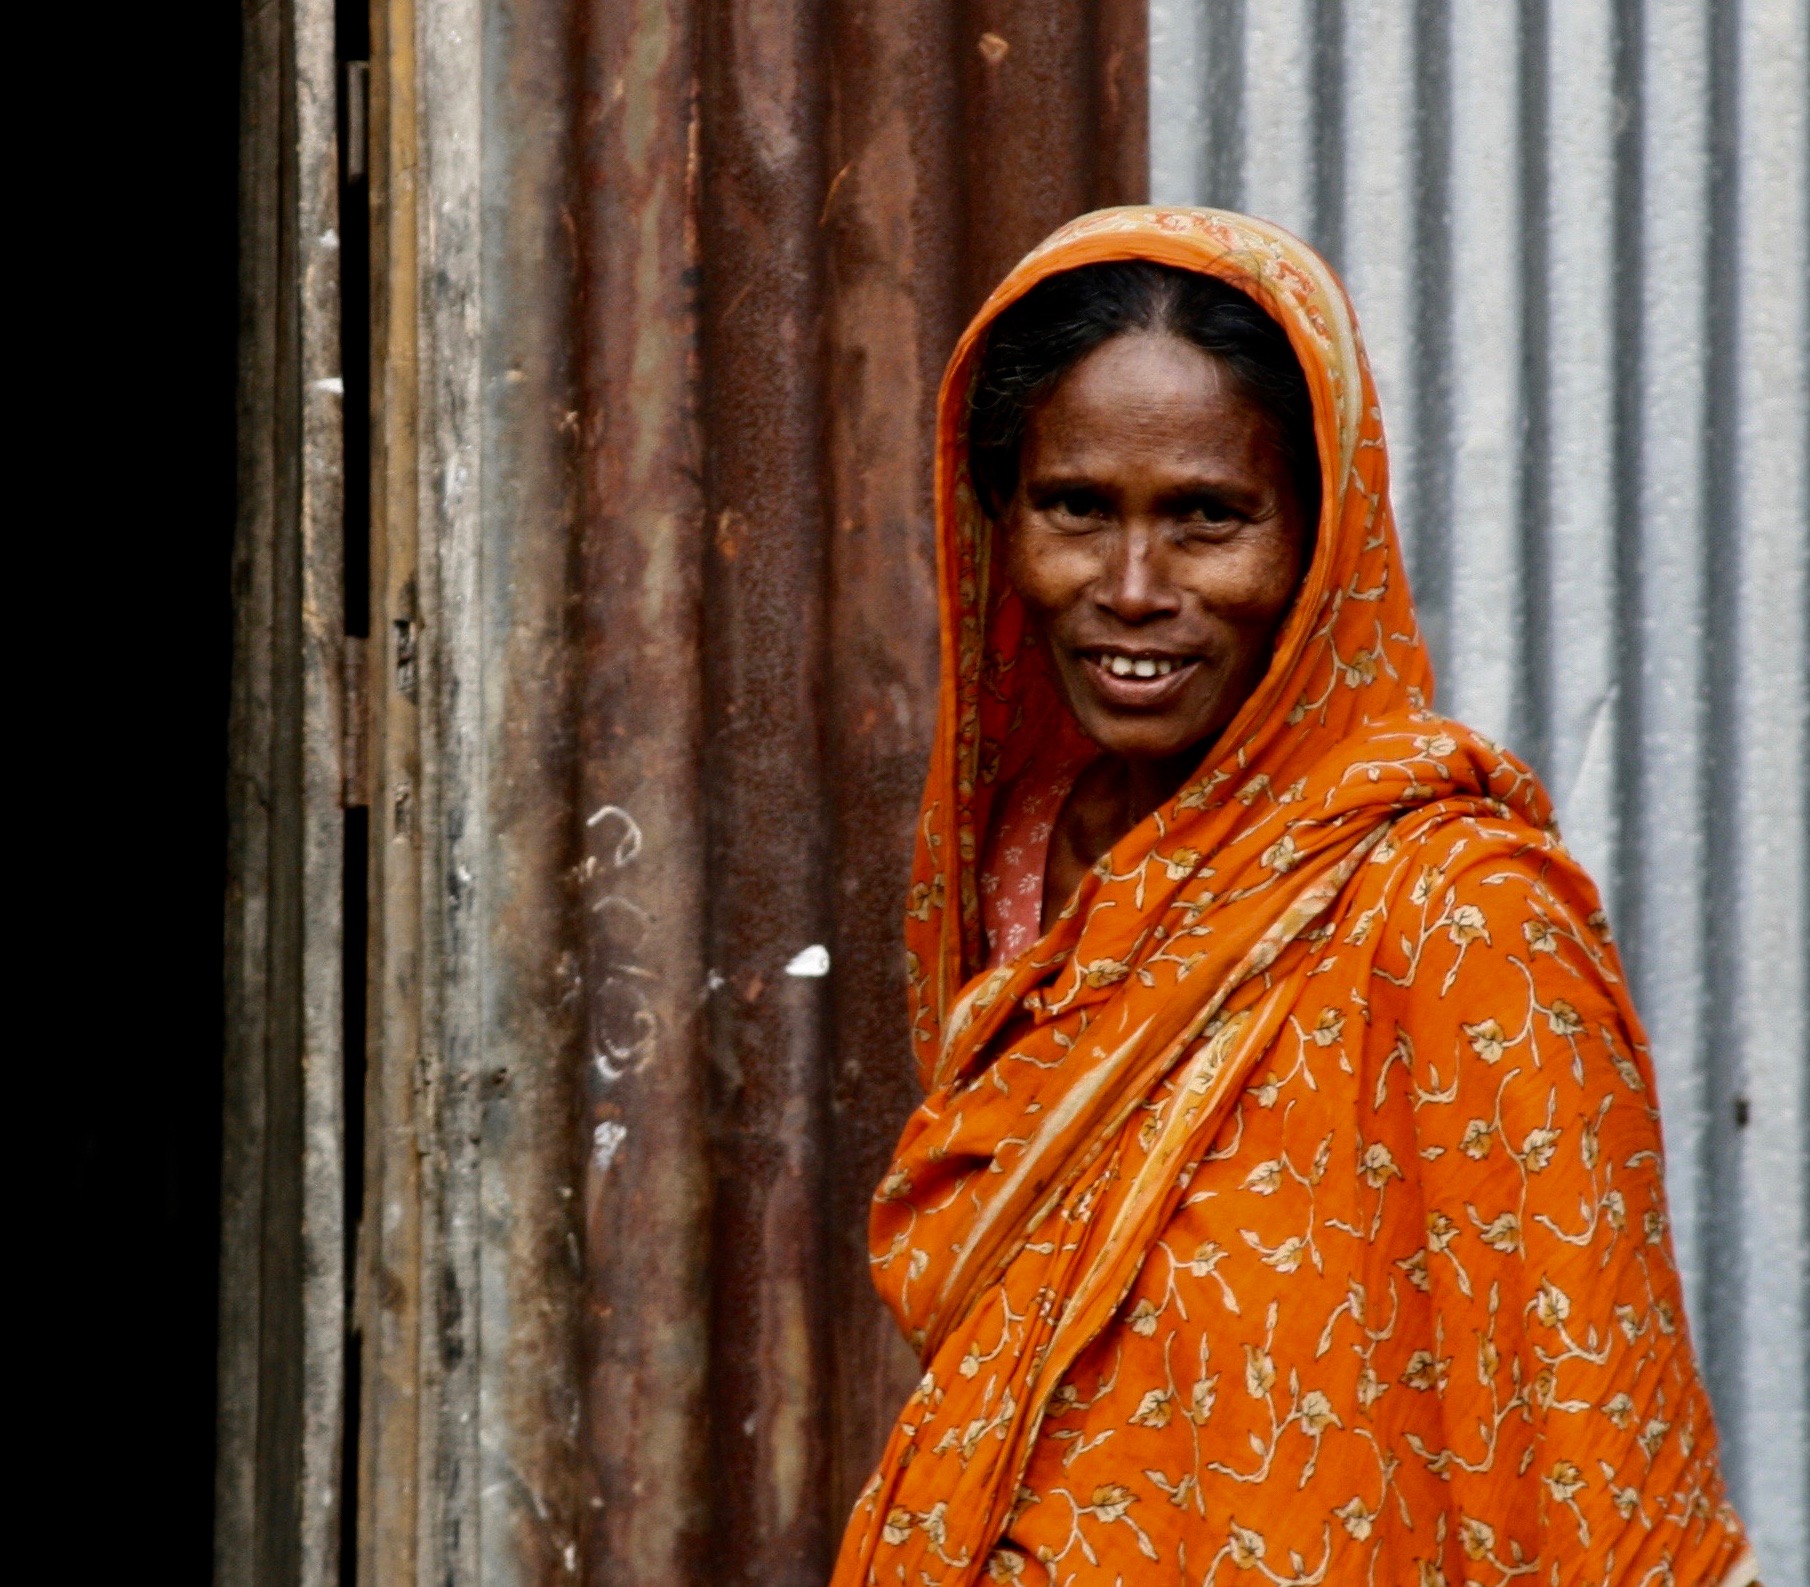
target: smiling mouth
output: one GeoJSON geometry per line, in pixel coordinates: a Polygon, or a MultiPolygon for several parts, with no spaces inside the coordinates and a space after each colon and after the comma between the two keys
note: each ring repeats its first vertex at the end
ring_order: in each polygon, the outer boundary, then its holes
{"type": "Polygon", "coordinates": [[[1150,679],[1167,677],[1176,671],[1192,665],[1198,658],[1186,656],[1142,654],[1099,649],[1082,652],[1084,659],[1114,678],[1129,679],[1150,679]]]}
{"type": "Polygon", "coordinates": [[[1097,690],[1111,702],[1129,705],[1150,705],[1159,703],[1179,688],[1199,663],[1200,657],[1173,654],[1141,653],[1111,649],[1098,648],[1080,651],[1080,657],[1097,690]]]}

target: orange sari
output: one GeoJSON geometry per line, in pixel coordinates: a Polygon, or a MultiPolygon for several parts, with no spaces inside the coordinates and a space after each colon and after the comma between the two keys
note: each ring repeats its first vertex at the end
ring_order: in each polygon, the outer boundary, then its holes
{"type": "Polygon", "coordinates": [[[1037,248],[995,292],[957,347],[940,398],[937,494],[944,683],[906,921],[913,1039],[926,1094],[875,1197],[871,1228],[874,1280],[926,1367],[849,1522],[834,1584],[1018,1582],[1745,1583],[1754,1564],[1722,1486],[1713,1418],[1692,1357],[1667,1227],[1654,1077],[1595,888],[1562,847],[1536,776],[1507,752],[1430,710],[1432,681],[1393,527],[1378,403],[1347,298],[1318,255],[1276,227],[1222,212],[1122,208],[1080,218],[1037,248]],[[1076,735],[1018,601],[999,576],[965,469],[965,401],[985,326],[1039,279],[1082,264],[1134,257],[1210,272],[1249,293],[1285,327],[1311,387],[1325,501],[1314,557],[1265,679],[1189,782],[1096,866],[1050,932],[989,968],[979,877],[990,834],[1074,769],[1076,735]]]}

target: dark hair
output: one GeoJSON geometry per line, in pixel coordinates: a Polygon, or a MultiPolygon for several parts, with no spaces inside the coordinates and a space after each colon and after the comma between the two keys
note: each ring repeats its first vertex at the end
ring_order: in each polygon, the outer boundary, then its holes
{"type": "Polygon", "coordinates": [[[1320,479],[1310,394],[1303,372],[1282,328],[1249,296],[1214,277],[1146,260],[1091,264],[1045,279],[1006,309],[990,327],[969,402],[969,469],[984,509],[995,515],[1016,491],[1021,450],[1030,415],[1071,367],[1104,342],[1128,332],[1168,332],[1223,361],[1247,394],[1265,408],[1279,425],[1284,456],[1311,533],[1319,515],[1320,479]]]}

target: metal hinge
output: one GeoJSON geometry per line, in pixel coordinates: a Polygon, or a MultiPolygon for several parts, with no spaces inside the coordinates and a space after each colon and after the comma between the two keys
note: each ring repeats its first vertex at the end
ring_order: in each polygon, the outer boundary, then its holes
{"type": "Polygon", "coordinates": [[[342,755],[343,790],[342,803],[347,808],[365,807],[370,803],[370,768],[369,764],[370,714],[368,675],[368,640],[359,636],[346,636],[343,641],[342,666],[344,685],[342,755]]]}

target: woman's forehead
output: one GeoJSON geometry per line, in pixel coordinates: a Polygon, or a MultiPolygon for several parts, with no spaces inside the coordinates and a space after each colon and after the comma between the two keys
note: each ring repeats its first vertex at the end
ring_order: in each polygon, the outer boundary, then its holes
{"type": "Polygon", "coordinates": [[[1069,371],[1031,415],[1025,464],[1032,470],[1103,467],[1130,461],[1197,467],[1226,463],[1229,454],[1249,463],[1258,452],[1273,456],[1279,448],[1278,425],[1266,407],[1254,399],[1223,361],[1172,335],[1141,334],[1118,337],[1094,350],[1069,371]]]}

